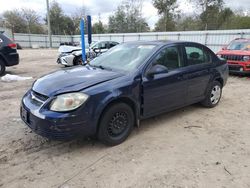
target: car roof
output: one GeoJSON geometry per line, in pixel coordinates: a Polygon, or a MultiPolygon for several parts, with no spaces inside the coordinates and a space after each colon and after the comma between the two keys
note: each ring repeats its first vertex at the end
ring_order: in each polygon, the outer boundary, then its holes
{"type": "Polygon", "coordinates": [[[156,40],[152,41],[140,41],[126,42],[126,43],[130,44],[134,44],[149,45],[155,45],[159,46],[169,44],[176,44],[181,43],[179,44],[186,43],[193,44],[197,44],[202,45],[199,43],[186,41],[174,40],[156,40]]]}
{"type": "Polygon", "coordinates": [[[232,41],[239,41],[250,42],[250,39],[246,38],[237,38],[232,41]]]}

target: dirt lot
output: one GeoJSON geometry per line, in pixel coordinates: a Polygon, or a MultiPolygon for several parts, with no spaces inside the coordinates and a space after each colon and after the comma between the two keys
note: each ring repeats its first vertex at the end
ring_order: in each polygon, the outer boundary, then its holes
{"type": "Polygon", "coordinates": [[[144,121],[139,129],[135,129],[133,133],[125,143],[115,147],[107,147],[94,140],[85,139],[66,142],[51,141],[41,137],[30,131],[19,118],[19,105],[22,96],[35,79],[47,73],[62,68],[54,62],[58,52],[54,50],[25,50],[19,51],[21,58],[20,65],[8,69],[8,73],[23,76],[33,76],[33,80],[8,83],[0,82],[0,116],[1,120],[0,139],[0,187],[31,187],[63,187],[67,188],[76,187],[147,187],[195,188],[200,187],[213,188],[218,187],[245,188],[250,187],[250,78],[230,77],[227,85],[224,89],[223,97],[219,106],[213,109],[206,109],[198,105],[188,107],[144,121]]]}

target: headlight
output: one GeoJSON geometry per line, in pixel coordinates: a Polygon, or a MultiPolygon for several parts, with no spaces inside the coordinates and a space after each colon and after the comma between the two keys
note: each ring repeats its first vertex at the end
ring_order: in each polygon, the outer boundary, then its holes
{"type": "Polygon", "coordinates": [[[250,56],[243,56],[243,60],[245,61],[249,61],[250,60],[250,56]]]}
{"type": "Polygon", "coordinates": [[[69,93],[67,94],[63,94],[56,97],[52,102],[50,108],[50,110],[60,112],[70,111],[78,108],[79,107],[88,99],[88,95],[81,93],[69,93]]]}

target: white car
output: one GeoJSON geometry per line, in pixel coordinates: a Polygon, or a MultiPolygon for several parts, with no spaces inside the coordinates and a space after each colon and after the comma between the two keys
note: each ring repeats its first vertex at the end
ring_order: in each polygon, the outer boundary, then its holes
{"type": "MultiPolygon", "coordinates": [[[[71,46],[63,45],[59,47],[59,53],[60,53],[57,60],[57,63],[66,66],[82,65],[83,64],[82,57],[82,48],[79,46],[71,46]]],[[[113,41],[99,41],[97,42],[93,42],[91,46],[85,45],[86,47],[85,54],[86,52],[86,59],[91,60],[93,59],[100,54],[104,53],[105,52],[111,48],[115,46],[120,43],[113,41]]]]}

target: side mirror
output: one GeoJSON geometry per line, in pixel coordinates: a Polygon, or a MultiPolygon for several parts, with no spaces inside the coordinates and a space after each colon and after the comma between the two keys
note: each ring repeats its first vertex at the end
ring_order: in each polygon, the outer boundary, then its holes
{"type": "Polygon", "coordinates": [[[151,77],[157,74],[169,73],[168,72],[168,71],[167,67],[166,67],[162,65],[156,64],[158,65],[154,65],[148,70],[147,75],[151,77]]]}
{"type": "Polygon", "coordinates": [[[95,48],[92,50],[96,53],[100,53],[101,51],[101,49],[99,48],[95,48]]]}

